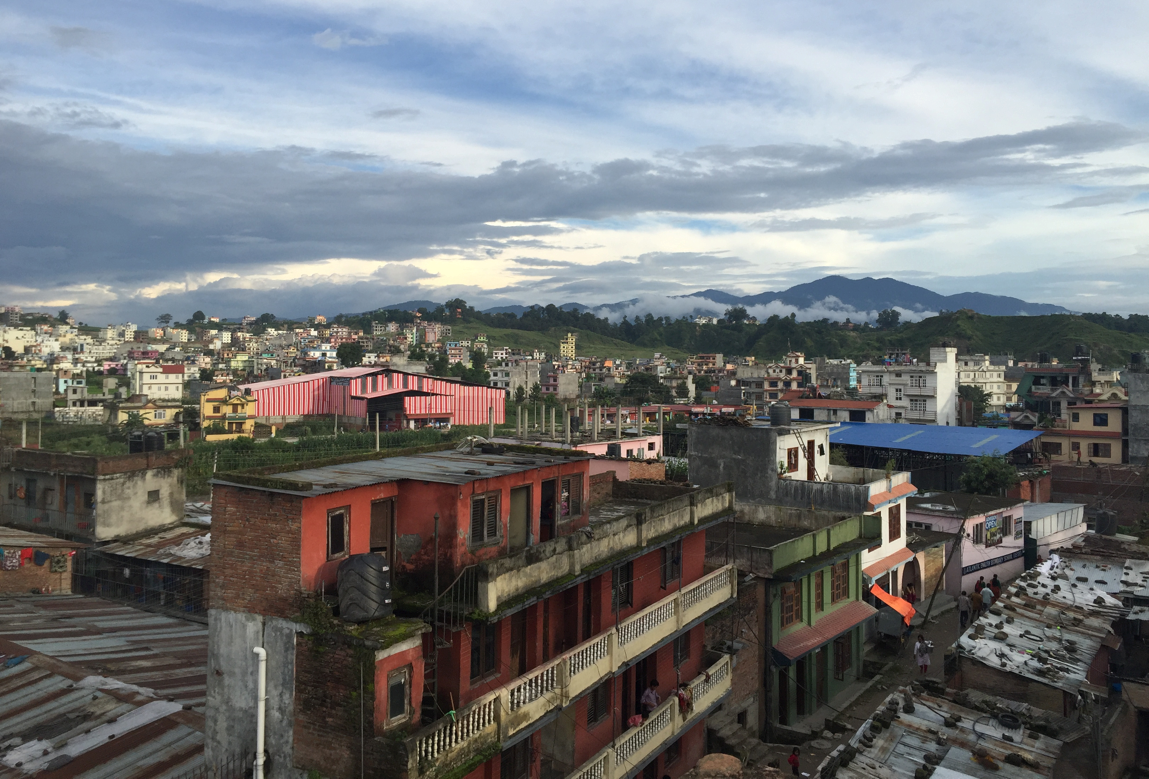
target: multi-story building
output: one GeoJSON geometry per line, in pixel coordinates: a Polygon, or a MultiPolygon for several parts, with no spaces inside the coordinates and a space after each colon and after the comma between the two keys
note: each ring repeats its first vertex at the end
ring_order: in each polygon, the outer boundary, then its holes
{"type": "Polygon", "coordinates": [[[865,397],[882,399],[891,407],[893,420],[922,424],[957,425],[957,386],[956,349],[948,347],[930,347],[929,363],[921,363],[905,354],[892,355],[880,364],[866,363],[857,367],[858,392],[865,397]]]}
{"type": "Polygon", "coordinates": [[[183,396],[185,373],[185,365],[179,364],[136,363],[131,374],[131,395],[143,395],[153,400],[180,400],[183,396]]]}
{"type": "Polygon", "coordinates": [[[536,383],[541,385],[540,368],[540,363],[531,359],[513,362],[504,361],[490,368],[491,379],[490,385],[507,391],[512,399],[517,389],[522,386],[527,393],[536,383]]]}
{"type": "Polygon", "coordinates": [[[214,485],[207,744],[208,761],[254,751],[256,714],[254,648],[266,654],[268,699],[265,749],[278,777],[319,769],[327,777],[621,777],[642,771],[679,778],[705,751],[705,717],[729,694],[731,657],[706,651],[703,623],[733,603],[737,583],[732,566],[704,570],[704,531],[730,519],[734,498],[728,485],[701,490],[619,482],[604,473],[591,489],[588,458],[579,453],[519,447],[502,454],[445,451],[302,469],[273,475],[220,474],[214,485]],[[394,614],[355,625],[331,614],[321,595],[340,593],[342,564],[360,554],[381,556],[395,582],[394,614]],[[658,681],[659,705],[644,709],[641,695],[658,681]],[[692,706],[670,694],[680,686],[691,694],[692,706]]]}
{"type": "Polygon", "coordinates": [[[234,384],[206,389],[200,396],[200,423],[205,432],[205,440],[221,440],[243,436],[253,436],[257,411],[257,399],[234,384]],[[208,428],[216,424],[221,425],[225,428],[224,432],[207,432],[208,428]]]}
{"type": "Polygon", "coordinates": [[[1006,406],[1014,403],[1015,399],[1009,392],[1005,377],[1006,366],[992,363],[990,356],[982,354],[957,356],[958,385],[972,385],[988,395],[987,411],[998,414],[1004,412],[1006,406]]]}
{"type": "Polygon", "coordinates": [[[1066,406],[1062,417],[1048,420],[1042,428],[1041,445],[1042,451],[1054,461],[1079,463],[1090,462],[1097,464],[1118,464],[1129,461],[1128,444],[1127,403],[1097,403],[1066,406]]]}
{"type": "Polygon", "coordinates": [[[852,360],[842,359],[830,359],[819,357],[815,359],[816,374],[818,381],[818,386],[825,388],[847,391],[857,389],[857,366],[852,360]]]}
{"type": "Polygon", "coordinates": [[[568,332],[560,341],[560,345],[559,354],[561,359],[568,360],[572,360],[576,358],[576,335],[568,332]]]}

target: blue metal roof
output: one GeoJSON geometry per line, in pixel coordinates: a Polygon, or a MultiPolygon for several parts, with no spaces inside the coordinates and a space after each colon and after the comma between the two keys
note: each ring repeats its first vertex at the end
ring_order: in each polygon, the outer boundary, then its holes
{"type": "Polygon", "coordinates": [[[836,444],[864,446],[874,448],[900,449],[927,453],[960,455],[1005,454],[1040,436],[1042,431],[1015,430],[999,428],[958,427],[889,423],[844,423],[839,427],[830,431],[830,442],[836,444]]]}

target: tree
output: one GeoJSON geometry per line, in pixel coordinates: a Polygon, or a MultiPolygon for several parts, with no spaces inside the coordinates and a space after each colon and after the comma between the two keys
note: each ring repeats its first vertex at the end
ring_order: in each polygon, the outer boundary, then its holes
{"type": "Polygon", "coordinates": [[[886,309],[878,313],[877,320],[877,324],[880,329],[894,329],[900,324],[900,312],[895,309],[886,309]]]}
{"type": "Polygon", "coordinates": [[[5,345],[0,347],[0,351],[4,360],[14,360],[16,356],[14,351],[9,345],[5,345]]]}
{"type": "Polygon", "coordinates": [[[66,309],[61,309],[57,315],[57,319],[62,322],[67,322],[71,315],[69,313],[66,309]]]}
{"type": "Polygon", "coordinates": [[[742,323],[748,319],[748,313],[745,307],[741,306],[733,306],[725,311],[724,317],[729,323],[737,325],[742,323]]]}
{"type": "Polygon", "coordinates": [[[528,398],[530,402],[535,403],[540,402],[542,394],[541,386],[539,382],[535,382],[531,387],[528,394],[528,398]]]}
{"type": "Polygon", "coordinates": [[[527,395],[526,386],[520,385],[515,388],[514,395],[514,402],[517,404],[521,404],[525,402],[527,395]]]}
{"type": "Polygon", "coordinates": [[[959,399],[972,402],[973,408],[973,416],[975,424],[984,417],[992,398],[990,393],[979,387],[974,385],[959,385],[959,399]]]}
{"type": "Polygon", "coordinates": [[[605,385],[596,385],[592,392],[592,399],[596,405],[608,406],[614,404],[616,399],[616,394],[613,389],[605,385]]]}
{"type": "Polygon", "coordinates": [[[263,313],[256,320],[258,324],[268,325],[276,321],[276,316],[270,313],[263,313]]]}
{"type": "Polygon", "coordinates": [[[992,496],[1004,496],[1007,490],[1019,481],[1017,469],[996,452],[992,455],[983,455],[968,459],[960,478],[960,483],[963,490],[969,493],[992,496]]]}
{"type": "Polygon", "coordinates": [[[202,310],[197,310],[192,314],[191,321],[201,323],[206,320],[206,316],[202,310]]]}
{"type": "Polygon", "coordinates": [[[166,313],[160,315],[156,317],[156,321],[160,326],[165,327],[171,323],[173,319],[172,315],[170,313],[166,313]]]}
{"type": "Polygon", "coordinates": [[[214,370],[210,368],[201,368],[199,371],[199,380],[202,382],[212,382],[214,379],[214,370]]]}
{"type": "Polygon", "coordinates": [[[130,411],[119,425],[123,431],[128,432],[145,429],[147,427],[146,420],[147,418],[145,414],[138,411],[130,411]]]}
{"type": "Polygon", "coordinates": [[[670,403],[670,391],[661,381],[657,375],[650,373],[636,372],[629,375],[625,384],[622,389],[621,395],[637,405],[666,403],[670,403]]]}
{"type": "Polygon", "coordinates": [[[362,364],[363,358],[363,347],[357,342],[348,342],[338,345],[336,352],[336,357],[344,368],[356,367],[362,364]]]}

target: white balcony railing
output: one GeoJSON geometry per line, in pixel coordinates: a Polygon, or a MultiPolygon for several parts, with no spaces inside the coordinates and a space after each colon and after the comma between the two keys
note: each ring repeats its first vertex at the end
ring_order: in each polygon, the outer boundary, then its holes
{"type": "Polygon", "coordinates": [[[688,728],[696,724],[696,718],[730,690],[732,669],[730,657],[725,656],[691,682],[693,709],[685,714],[680,710],[677,699],[671,695],[640,725],[630,729],[622,734],[566,779],[622,779],[639,764],[656,754],[688,728]]]}
{"type": "MultiPolygon", "coordinates": [[[[456,760],[465,760],[488,746],[502,742],[535,722],[552,709],[564,707],[611,675],[624,663],[663,643],[671,636],[694,621],[736,597],[737,577],[732,565],[714,571],[624,620],[617,626],[580,644],[547,663],[486,694],[457,712],[425,727],[408,739],[409,777],[432,776],[450,768],[456,760]]],[[[664,724],[669,728],[674,722],[672,715],[664,724]]]]}

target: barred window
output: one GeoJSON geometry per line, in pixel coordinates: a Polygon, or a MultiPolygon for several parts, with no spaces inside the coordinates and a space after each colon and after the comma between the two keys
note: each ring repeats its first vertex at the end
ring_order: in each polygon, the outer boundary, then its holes
{"type": "Polygon", "coordinates": [[[604,720],[610,712],[610,680],[608,679],[591,690],[587,697],[587,724],[588,728],[604,720]]]}
{"type": "Polygon", "coordinates": [[[578,474],[561,478],[561,517],[576,517],[582,514],[582,475],[578,474]]]}

